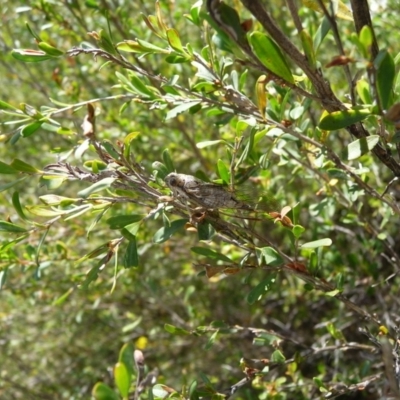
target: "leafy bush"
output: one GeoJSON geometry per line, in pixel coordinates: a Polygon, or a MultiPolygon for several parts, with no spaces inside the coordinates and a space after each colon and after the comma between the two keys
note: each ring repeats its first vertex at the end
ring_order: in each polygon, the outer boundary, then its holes
{"type": "Polygon", "coordinates": [[[392,1],[371,20],[367,1],[351,1],[352,11],[341,1],[270,2],[265,6],[258,0],[190,2],[110,2],[93,0],[84,2],[33,1],[21,6],[2,1],[4,12],[2,86],[9,88],[0,101],[3,149],[0,165],[3,219],[0,223],[2,239],[0,281],[3,297],[1,345],[4,359],[0,392],[4,398],[87,398],[90,393],[96,399],[229,397],[269,399],[350,398],[380,398],[399,395],[398,272],[400,265],[397,179],[400,175],[398,56],[394,47],[399,34],[390,28],[391,15],[399,7],[392,1]],[[186,187],[170,177],[186,180],[186,187]],[[203,198],[210,195],[214,209],[203,198]]]}

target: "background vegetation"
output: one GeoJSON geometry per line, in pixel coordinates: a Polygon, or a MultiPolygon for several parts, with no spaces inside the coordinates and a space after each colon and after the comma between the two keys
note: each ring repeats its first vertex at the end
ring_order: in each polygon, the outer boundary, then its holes
{"type": "Polygon", "coordinates": [[[393,16],[400,12],[398,2],[390,1],[369,20],[366,0],[347,3],[312,1],[230,1],[226,4],[179,1],[1,1],[1,103],[0,222],[1,350],[0,398],[7,399],[166,398],[226,398],[234,395],[236,399],[397,398],[400,378],[398,273],[400,266],[398,189],[399,165],[399,36],[393,16]],[[197,214],[172,196],[163,179],[174,170],[243,190],[246,203],[260,201],[259,212],[245,213],[234,209],[197,214]]]}

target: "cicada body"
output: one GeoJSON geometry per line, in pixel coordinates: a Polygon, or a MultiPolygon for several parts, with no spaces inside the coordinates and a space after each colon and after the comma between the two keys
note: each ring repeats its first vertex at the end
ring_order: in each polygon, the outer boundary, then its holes
{"type": "Polygon", "coordinates": [[[254,207],[239,199],[234,192],[228,190],[225,186],[213,183],[205,182],[193,176],[184,174],[171,173],[165,177],[165,182],[172,191],[174,197],[191,202],[206,209],[233,209],[253,211],[254,207]]]}

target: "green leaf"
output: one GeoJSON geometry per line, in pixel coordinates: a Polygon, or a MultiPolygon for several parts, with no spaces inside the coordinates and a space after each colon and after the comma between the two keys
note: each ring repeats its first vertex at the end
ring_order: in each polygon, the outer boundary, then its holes
{"type": "Polygon", "coordinates": [[[64,54],[64,52],[54,47],[47,43],[42,41],[38,43],[38,47],[42,50],[47,54],[53,57],[58,57],[64,54]]]}
{"type": "Polygon", "coordinates": [[[329,322],[326,327],[331,336],[335,339],[343,341],[345,340],[343,333],[338,329],[335,326],[332,322],[329,322]]]}
{"type": "Polygon", "coordinates": [[[113,44],[110,36],[108,32],[109,31],[103,30],[105,29],[100,29],[98,33],[100,39],[98,43],[100,47],[106,51],[111,54],[116,55],[117,53],[113,44]]]}
{"type": "Polygon", "coordinates": [[[163,161],[165,165],[168,172],[168,173],[173,172],[176,170],[168,149],[165,149],[162,154],[163,161]]]}
{"type": "Polygon", "coordinates": [[[12,202],[15,209],[20,218],[25,221],[27,220],[27,218],[24,213],[24,212],[20,203],[19,196],[19,192],[14,192],[12,196],[12,202]]]}
{"type": "Polygon", "coordinates": [[[329,131],[336,130],[343,128],[361,121],[367,118],[372,113],[366,109],[356,110],[352,110],[338,111],[323,115],[318,125],[320,129],[329,131]]]}
{"type": "Polygon", "coordinates": [[[312,39],[308,32],[304,29],[300,31],[300,37],[302,44],[303,49],[306,56],[309,64],[312,68],[316,68],[316,58],[312,39]]]}
{"type": "Polygon", "coordinates": [[[73,292],[74,290],[74,288],[69,288],[68,290],[55,300],[53,301],[52,306],[58,306],[63,304],[73,292]]]}
{"type": "Polygon", "coordinates": [[[91,194],[105,189],[110,187],[116,179],[116,178],[109,177],[101,180],[97,182],[85,189],[78,192],[78,196],[84,198],[88,197],[91,194]]]}
{"type": "Polygon", "coordinates": [[[280,350],[276,350],[272,353],[271,358],[271,362],[273,362],[282,363],[286,361],[286,359],[282,352],[280,350]]]}
{"type": "Polygon", "coordinates": [[[29,32],[37,42],[43,41],[42,40],[38,34],[32,29],[28,23],[29,22],[25,22],[25,25],[29,32]]]}
{"type": "Polygon", "coordinates": [[[203,221],[203,222],[198,224],[197,229],[199,241],[210,241],[215,234],[215,230],[214,227],[210,223],[203,221]]]}
{"type": "Polygon", "coordinates": [[[362,79],[361,79],[357,81],[356,86],[356,90],[358,95],[364,104],[372,104],[373,101],[370,92],[370,88],[369,84],[366,80],[362,79]]]}
{"type": "Polygon", "coordinates": [[[364,25],[361,30],[359,34],[359,42],[362,46],[362,52],[365,59],[369,59],[370,49],[371,46],[373,42],[373,36],[371,28],[367,25],[364,25]]]}
{"type": "Polygon", "coordinates": [[[20,61],[27,62],[40,62],[48,60],[54,58],[42,51],[27,49],[14,49],[11,53],[12,57],[20,61]]]}
{"type": "Polygon", "coordinates": [[[358,158],[362,155],[370,151],[376,146],[380,139],[379,135],[372,135],[367,137],[359,139],[358,139],[350,143],[347,147],[348,156],[347,159],[349,160],[353,160],[358,158]]]}
{"type": "Polygon", "coordinates": [[[130,375],[133,375],[134,371],[134,363],[133,356],[134,348],[132,342],[130,342],[123,345],[119,353],[119,356],[118,361],[124,364],[126,367],[130,375]]]}
{"type": "Polygon", "coordinates": [[[21,130],[21,135],[24,137],[28,137],[35,133],[43,124],[43,122],[41,121],[36,121],[32,123],[24,126],[23,126],[21,130]]]}
{"type": "Polygon", "coordinates": [[[178,32],[174,29],[173,28],[169,28],[166,32],[168,42],[172,48],[176,51],[180,53],[185,53],[180,40],[178,32]]]}
{"type": "Polygon", "coordinates": [[[170,390],[166,390],[165,388],[166,386],[162,384],[155,384],[151,389],[152,393],[155,397],[155,399],[159,399],[162,400],[167,399],[170,395],[171,394],[170,390]]]}
{"type": "Polygon", "coordinates": [[[129,393],[129,390],[131,382],[131,377],[124,363],[119,362],[115,365],[114,370],[114,380],[117,387],[122,397],[127,398],[129,393]]]}
{"type": "Polygon", "coordinates": [[[322,239],[305,243],[300,246],[302,248],[311,248],[309,249],[315,248],[327,246],[331,246],[332,244],[332,240],[330,238],[326,238],[322,239]]]}
{"type": "Polygon", "coordinates": [[[11,166],[15,169],[21,172],[24,172],[29,174],[33,174],[40,173],[41,171],[23,161],[18,159],[14,159],[11,163],[10,166],[11,166]]]}
{"type": "Polygon", "coordinates": [[[219,332],[219,330],[216,330],[211,336],[207,342],[204,348],[206,349],[204,350],[209,350],[213,345],[216,339],[219,332]]]}
{"type": "Polygon", "coordinates": [[[9,165],[4,163],[0,161],[0,174],[17,174],[18,172],[19,171],[9,165]]]}
{"type": "Polygon", "coordinates": [[[265,261],[266,265],[277,266],[277,265],[281,265],[283,263],[283,259],[282,258],[276,250],[271,247],[264,247],[260,249],[262,255],[265,261]]]}
{"type": "Polygon", "coordinates": [[[174,118],[180,114],[201,103],[203,101],[199,100],[190,100],[175,107],[167,112],[165,119],[166,120],[168,120],[174,118]]]}
{"type": "Polygon", "coordinates": [[[17,108],[12,105],[1,100],[0,101],[0,109],[5,110],[11,110],[16,111],[19,109],[17,108]]]}
{"type": "Polygon", "coordinates": [[[153,238],[153,242],[156,243],[162,243],[169,239],[175,232],[179,230],[186,224],[188,220],[186,219],[179,219],[174,221],[169,225],[171,226],[166,226],[159,229],[155,234],[153,238]]]}
{"type": "Polygon", "coordinates": [[[101,382],[99,382],[93,387],[92,392],[93,397],[97,400],[120,400],[120,397],[107,385],[101,382]]]}
{"type": "Polygon", "coordinates": [[[146,215],[140,214],[131,214],[127,215],[120,215],[112,217],[106,220],[107,225],[108,224],[110,229],[121,229],[130,224],[137,222],[142,221],[145,216],[146,215]]]}
{"type": "Polygon", "coordinates": [[[385,50],[381,50],[374,61],[374,65],[376,70],[376,84],[379,97],[382,109],[384,110],[388,109],[391,104],[391,101],[393,97],[393,87],[395,76],[395,66],[394,61],[390,53],[385,50]]]}
{"type": "Polygon", "coordinates": [[[268,68],[272,72],[276,75],[293,84],[295,83],[293,76],[287,63],[278,46],[266,35],[259,31],[257,31],[252,33],[249,37],[249,41],[252,47],[254,52],[264,66],[268,68]]]}
{"type": "Polygon", "coordinates": [[[325,15],[320,25],[317,30],[316,34],[314,35],[313,42],[315,51],[317,51],[322,42],[331,28],[331,25],[329,20],[325,15]]]}
{"type": "Polygon", "coordinates": [[[6,184],[0,185],[0,192],[5,191],[21,182],[25,180],[26,178],[26,176],[25,176],[21,178],[12,182],[6,184]]]}
{"type": "Polygon", "coordinates": [[[223,254],[220,253],[205,247],[192,247],[190,250],[194,253],[201,255],[214,260],[218,260],[230,263],[232,263],[232,260],[228,257],[223,254]]]}
{"type": "Polygon", "coordinates": [[[127,239],[132,240],[132,235],[134,238],[137,234],[141,226],[143,220],[139,220],[141,221],[135,222],[125,226],[121,231],[124,237],[129,238],[127,239]]]}
{"type": "Polygon", "coordinates": [[[265,292],[269,290],[271,286],[275,281],[275,274],[270,274],[267,278],[262,281],[249,292],[246,299],[249,304],[253,304],[257,301],[261,299],[265,292]]]}
{"type": "Polygon", "coordinates": [[[174,335],[190,335],[190,332],[184,329],[168,324],[164,324],[164,330],[174,335]]]}
{"type": "Polygon", "coordinates": [[[230,172],[228,168],[225,164],[221,159],[219,159],[217,164],[218,170],[219,175],[223,182],[227,184],[230,184],[230,172]]]}
{"type": "Polygon", "coordinates": [[[27,232],[27,229],[21,227],[12,223],[5,221],[0,221],[0,231],[2,231],[14,233],[22,233],[27,232]]]}
{"type": "Polygon", "coordinates": [[[126,268],[137,267],[139,264],[139,262],[137,250],[136,240],[130,240],[127,247],[124,257],[124,267],[126,268]]]}
{"type": "Polygon", "coordinates": [[[305,229],[304,227],[299,225],[295,225],[295,227],[294,225],[292,229],[293,235],[297,238],[298,238],[304,233],[305,229]]]}
{"type": "Polygon", "coordinates": [[[207,140],[209,141],[205,141],[199,142],[196,144],[196,146],[198,149],[202,149],[206,147],[212,146],[217,144],[225,142],[222,140],[207,140]]]}

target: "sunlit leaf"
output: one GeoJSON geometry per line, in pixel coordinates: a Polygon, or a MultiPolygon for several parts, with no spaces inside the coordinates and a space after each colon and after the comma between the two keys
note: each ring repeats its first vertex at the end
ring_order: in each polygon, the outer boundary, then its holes
{"type": "Polygon", "coordinates": [[[97,400],[120,400],[120,398],[110,387],[105,384],[101,382],[99,382],[93,387],[92,392],[93,397],[97,400]]]}
{"type": "Polygon", "coordinates": [[[320,247],[331,246],[332,244],[332,240],[330,238],[326,238],[322,239],[305,243],[300,246],[302,248],[316,248],[320,247]]]}
{"type": "Polygon", "coordinates": [[[294,79],[289,67],[286,61],[279,48],[268,36],[261,32],[257,31],[252,33],[249,37],[249,41],[252,47],[254,52],[259,59],[262,63],[266,67],[275,74],[290,83],[294,84],[294,79]]]}
{"type": "Polygon", "coordinates": [[[169,324],[165,324],[164,327],[165,330],[170,333],[174,335],[190,335],[190,332],[186,330],[169,324]]]}
{"type": "Polygon", "coordinates": [[[40,62],[48,60],[54,58],[43,51],[34,50],[28,49],[14,49],[11,54],[14,58],[20,61],[27,62],[40,62]]]}
{"type": "Polygon", "coordinates": [[[22,233],[27,232],[27,229],[6,221],[0,221],[0,231],[8,232],[13,233],[22,233]]]}
{"type": "Polygon", "coordinates": [[[168,120],[174,118],[180,114],[201,103],[201,100],[192,100],[181,104],[168,111],[166,115],[165,120],[168,120]]]}
{"type": "Polygon", "coordinates": [[[348,155],[347,159],[349,160],[353,160],[358,158],[362,155],[370,151],[376,146],[380,139],[380,135],[372,135],[367,137],[355,140],[347,146],[348,155]]]}
{"type": "Polygon", "coordinates": [[[78,192],[78,196],[81,197],[85,198],[89,196],[90,194],[109,188],[113,183],[116,179],[116,178],[107,177],[97,182],[85,189],[78,192]]]}
{"type": "Polygon", "coordinates": [[[318,125],[320,129],[329,131],[341,129],[353,124],[360,122],[367,118],[372,113],[367,109],[354,109],[356,110],[335,111],[337,112],[328,113],[323,115],[318,125]]]}
{"type": "Polygon", "coordinates": [[[131,382],[131,376],[128,371],[124,363],[120,362],[118,362],[114,367],[114,380],[117,387],[121,395],[125,398],[128,396],[131,382]]]}

